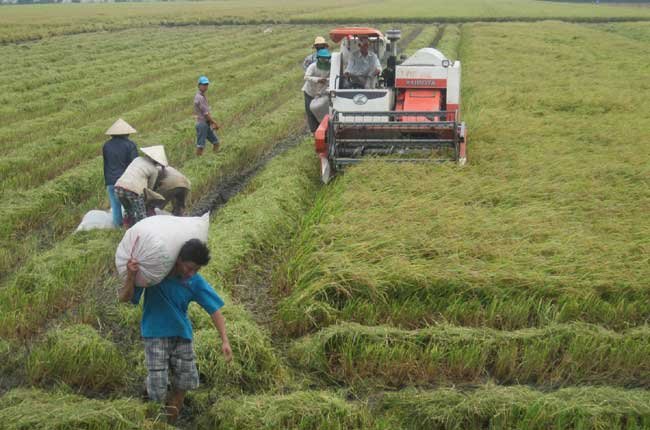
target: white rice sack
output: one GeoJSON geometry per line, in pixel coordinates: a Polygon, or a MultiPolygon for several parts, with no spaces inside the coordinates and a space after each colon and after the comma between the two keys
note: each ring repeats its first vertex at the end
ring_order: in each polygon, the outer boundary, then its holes
{"type": "Polygon", "coordinates": [[[329,113],[329,95],[322,95],[313,99],[310,103],[310,109],[319,122],[321,122],[325,116],[329,113]]]}
{"type": "Polygon", "coordinates": [[[209,224],[209,212],[200,217],[178,217],[166,215],[156,215],[144,219],[127,230],[116,251],[115,262],[120,276],[124,281],[127,271],[127,264],[130,258],[136,259],[139,263],[139,270],[136,275],[135,284],[140,287],[146,287],[157,284],[170,273],[183,245],[190,239],[198,239],[207,243],[209,224]]]}
{"type": "Polygon", "coordinates": [[[108,229],[115,228],[113,222],[112,213],[111,211],[95,210],[91,210],[85,214],[81,222],[75,231],[86,231],[96,229],[108,229]]]}

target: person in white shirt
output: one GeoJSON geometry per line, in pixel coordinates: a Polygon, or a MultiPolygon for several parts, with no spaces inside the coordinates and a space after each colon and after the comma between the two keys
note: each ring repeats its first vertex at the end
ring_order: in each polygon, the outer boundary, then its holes
{"type": "Polygon", "coordinates": [[[344,71],[344,75],[350,83],[352,87],[359,86],[368,89],[374,88],[376,83],[376,78],[381,72],[381,65],[377,55],[373,52],[369,51],[369,41],[367,37],[359,37],[359,50],[351,54],[349,61],[344,71]]]}
{"type": "Polygon", "coordinates": [[[309,66],[306,71],[304,77],[305,82],[302,88],[304,94],[305,106],[305,110],[310,131],[314,133],[317,129],[319,125],[319,121],[310,109],[310,105],[313,99],[326,93],[328,89],[329,85],[330,65],[331,55],[328,49],[320,49],[317,53],[317,61],[309,66]]]}

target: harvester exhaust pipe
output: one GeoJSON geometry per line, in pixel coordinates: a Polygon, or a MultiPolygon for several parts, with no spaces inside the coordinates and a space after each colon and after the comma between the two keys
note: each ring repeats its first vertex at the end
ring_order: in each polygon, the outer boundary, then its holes
{"type": "Polygon", "coordinates": [[[386,69],[384,73],[385,82],[387,87],[394,87],[395,81],[395,73],[397,62],[397,43],[401,38],[401,31],[398,29],[391,29],[386,32],[386,36],[390,43],[390,51],[389,56],[387,60],[387,65],[386,69]]]}
{"type": "Polygon", "coordinates": [[[397,43],[401,38],[401,31],[398,29],[391,29],[386,32],[386,36],[390,43],[390,56],[397,58],[397,43]]]}

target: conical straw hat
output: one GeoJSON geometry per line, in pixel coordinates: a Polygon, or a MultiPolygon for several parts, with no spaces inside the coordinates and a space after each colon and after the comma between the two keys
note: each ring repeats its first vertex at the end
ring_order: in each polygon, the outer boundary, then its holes
{"type": "Polygon", "coordinates": [[[156,162],[166,167],[168,164],[167,158],[165,153],[164,146],[160,145],[142,148],[141,147],[141,151],[147,156],[156,162]]]}
{"type": "Polygon", "coordinates": [[[104,134],[113,136],[122,135],[127,135],[132,134],[138,132],[123,119],[119,118],[104,134]]]}

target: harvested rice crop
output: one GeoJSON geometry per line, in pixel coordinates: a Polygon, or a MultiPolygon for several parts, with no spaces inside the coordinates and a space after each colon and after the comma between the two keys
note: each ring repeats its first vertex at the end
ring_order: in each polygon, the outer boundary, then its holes
{"type": "Polygon", "coordinates": [[[86,390],[119,390],[125,383],[128,375],[127,368],[127,362],[123,355],[111,341],[102,337],[95,329],[86,325],[77,325],[64,328],[56,328],[49,331],[46,335],[45,341],[32,350],[26,365],[28,378],[33,384],[60,382],[86,390]]]}

